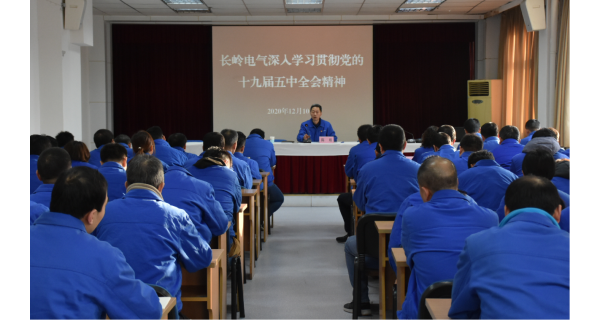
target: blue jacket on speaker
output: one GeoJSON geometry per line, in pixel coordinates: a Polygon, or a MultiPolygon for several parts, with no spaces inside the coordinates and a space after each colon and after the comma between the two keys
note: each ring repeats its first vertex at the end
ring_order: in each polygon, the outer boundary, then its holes
{"type": "Polygon", "coordinates": [[[337,137],[335,132],[329,122],[322,119],[321,118],[319,122],[316,126],[313,122],[311,118],[301,124],[299,132],[297,136],[297,142],[303,142],[304,137],[305,133],[309,135],[312,142],[319,142],[319,137],[324,136],[333,136],[336,143],[337,141],[337,137]]]}
{"type": "Polygon", "coordinates": [[[501,199],[504,195],[506,190],[512,181],[516,180],[518,177],[509,171],[501,167],[493,160],[484,159],[477,162],[474,167],[468,169],[458,176],[459,184],[459,190],[465,191],[468,195],[474,199],[479,205],[493,210],[497,209],[501,199]]]}
{"type": "Polygon", "coordinates": [[[249,157],[257,162],[259,166],[259,168],[266,172],[269,172],[270,174],[267,178],[268,186],[273,184],[274,177],[272,172],[271,167],[276,165],[276,156],[273,144],[269,141],[263,139],[260,135],[256,134],[250,134],[247,138],[246,142],[246,146],[244,152],[244,156],[249,157]]]}

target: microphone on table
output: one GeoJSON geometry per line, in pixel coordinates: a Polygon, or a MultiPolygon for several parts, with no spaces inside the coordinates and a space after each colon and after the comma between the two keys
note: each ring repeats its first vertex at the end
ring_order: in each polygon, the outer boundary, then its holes
{"type": "Polygon", "coordinates": [[[408,139],[407,142],[410,143],[414,143],[416,142],[414,138],[414,135],[412,133],[405,130],[405,133],[411,134],[412,138],[413,139],[408,139]]]}
{"type": "Polygon", "coordinates": [[[304,142],[305,143],[309,143],[313,142],[311,140],[310,134],[308,132],[308,124],[305,124],[305,129],[306,127],[307,134],[309,137],[308,139],[304,139],[303,143],[304,142]]]}

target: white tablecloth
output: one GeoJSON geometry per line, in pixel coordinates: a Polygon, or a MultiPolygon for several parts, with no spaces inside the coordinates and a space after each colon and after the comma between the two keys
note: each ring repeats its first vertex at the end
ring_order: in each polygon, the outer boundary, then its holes
{"type": "MultiPolygon", "coordinates": [[[[326,143],[322,144],[318,143],[282,143],[278,142],[274,143],[276,155],[281,156],[333,156],[348,155],[351,148],[359,143],[355,141],[356,142],[346,142],[326,143]]],[[[200,154],[202,151],[202,142],[188,142],[186,151],[191,153],[200,154]]],[[[420,143],[408,143],[403,153],[414,153],[415,150],[420,147],[420,143]]]]}

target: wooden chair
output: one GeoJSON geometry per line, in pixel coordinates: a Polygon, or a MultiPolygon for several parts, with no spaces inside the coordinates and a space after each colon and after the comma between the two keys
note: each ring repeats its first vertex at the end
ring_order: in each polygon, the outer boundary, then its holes
{"type": "MultiPolygon", "coordinates": [[[[256,195],[255,203],[256,207],[255,210],[256,214],[255,219],[255,249],[256,247],[254,260],[257,261],[259,256],[259,251],[262,250],[262,241],[260,241],[260,234],[261,236],[260,229],[260,204],[261,206],[260,196],[261,192],[259,191],[256,195]]],[[[257,189],[260,190],[260,186],[262,183],[262,179],[253,179],[253,189],[257,189]]]]}
{"type": "MultiPolygon", "coordinates": [[[[353,201],[352,205],[352,209],[354,222],[354,235],[356,235],[358,224],[359,219],[364,215],[364,212],[358,209],[358,208],[354,201],[353,201]]],[[[356,189],[352,189],[351,192],[353,196],[354,194],[356,189]]]]}
{"type": "Polygon", "coordinates": [[[226,254],[224,249],[213,249],[213,257],[211,263],[208,267],[197,272],[191,273],[182,268],[181,300],[184,306],[185,315],[193,319],[218,319],[225,316],[219,305],[222,291],[222,287],[227,287],[221,285],[224,278],[222,265],[226,263],[226,254]]]}

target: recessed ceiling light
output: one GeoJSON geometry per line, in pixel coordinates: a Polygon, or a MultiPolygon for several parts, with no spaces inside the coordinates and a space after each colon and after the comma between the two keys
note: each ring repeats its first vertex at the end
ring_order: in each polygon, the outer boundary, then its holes
{"type": "Polygon", "coordinates": [[[209,10],[211,9],[172,9],[176,12],[179,13],[188,13],[192,14],[197,13],[213,13],[209,10]]]}
{"type": "Polygon", "coordinates": [[[408,0],[403,4],[440,4],[446,1],[447,0],[408,0]]]}
{"type": "Polygon", "coordinates": [[[286,4],[291,4],[295,5],[300,4],[322,4],[322,0],[286,0],[286,4]]]}
{"type": "Polygon", "coordinates": [[[321,12],[321,8],[307,8],[303,9],[299,8],[285,8],[287,9],[287,13],[319,13],[321,12]]]}
{"type": "Polygon", "coordinates": [[[203,0],[162,0],[167,4],[205,4],[201,1],[203,0]]]}
{"type": "Polygon", "coordinates": [[[431,11],[435,9],[435,7],[423,7],[421,8],[399,8],[395,11],[398,13],[403,12],[420,12],[431,11]]]}

